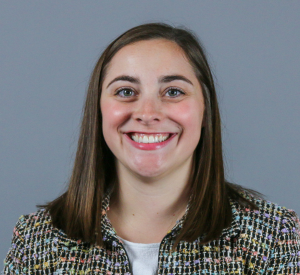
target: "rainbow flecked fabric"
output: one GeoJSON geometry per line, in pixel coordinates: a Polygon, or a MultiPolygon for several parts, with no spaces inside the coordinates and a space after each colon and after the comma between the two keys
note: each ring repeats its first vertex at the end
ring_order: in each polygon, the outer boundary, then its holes
{"type": "MultiPolygon", "coordinates": [[[[230,227],[224,230],[220,238],[205,245],[199,245],[199,239],[193,242],[180,242],[173,253],[171,250],[175,237],[182,226],[184,219],[180,220],[161,242],[158,263],[158,274],[183,274],[187,275],[206,274],[268,274],[300,274],[300,256],[299,219],[293,211],[264,200],[254,198],[245,192],[244,196],[253,201],[258,206],[259,210],[242,209],[237,203],[231,201],[233,220],[230,227]]],[[[104,239],[107,246],[104,248],[68,238],[65,233],[52,226],[50,216],[44,209],[29,215],[21,216],[14,230],[12,245],[4,262],[4,274],[52,274],[56,275],[65,274],[132,274],[128,257],[122,244],[111,225],[106,215],[109,199],[109,195],[103,202],[102,228],[104,239]]]]}

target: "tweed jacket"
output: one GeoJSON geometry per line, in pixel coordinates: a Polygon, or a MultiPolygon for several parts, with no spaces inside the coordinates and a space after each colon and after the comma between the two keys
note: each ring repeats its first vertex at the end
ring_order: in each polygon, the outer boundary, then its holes
{"type": "MultiPolygon", "coordinates": [[[[242,208],[235,202],[231,201],[233,219],[230,227],[223,230],[222,235],[217,239],[205,245],[199,245],[200,238],[192,242],[181,241],[173,252],[171,249],[174,243],[174,239],[183,224],[184,218],[177,222],[173,229],[164,237],[160,245],[158,261],[158,274],[183,274],[187,275],[206,274],[300,274],[300,258],[299,219],[293,211],[264,200],[255,198],[246,193],[244,195],[258,206],[259,210],[253,210],[242,208]]],[[[56,275],[63,274],[132,274],[128,256],[121,242],[106,216],[106,212],[109,202],[109,196],[103,202],[102,230],[106,248],[68,238],[63,231],[53,227],[49,213],[45,209],[29,215],[21,216],[14,229],[12,245],[4,262],[4,274],[52,274],[56,275]]]]}

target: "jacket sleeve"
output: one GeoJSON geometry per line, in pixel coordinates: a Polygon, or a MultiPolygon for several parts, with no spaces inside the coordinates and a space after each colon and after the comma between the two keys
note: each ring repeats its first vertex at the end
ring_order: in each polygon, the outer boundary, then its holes
{"type": "Polygon", "coordinates": [[[281,220],[281,225],[279,229],[278,235],[276,239],[276,244],[274,248],[271,252],[268,265],[266,271],[266,275],[276,275],[295,274],[300,274],[300,249],[299,226],[299,219],[297,215],[294,211],[290,210],[286,210],[286,213],[281,220]]]}
{"type": "Polygon", "coordinates": [[[26,225],[26,221],[25,216],[21,216],[18,221],[13,231],[13,235],[11,243],[11,248],[10,248],[6,257],[4,261],[4,267],[3,274],[12,274],[12,275],[16,274],[20,275],[22,274],[26,274],[26,270],[23,270],[22,258],[24,257],[23,253],[24,249],[24,241],[26,225]]]}

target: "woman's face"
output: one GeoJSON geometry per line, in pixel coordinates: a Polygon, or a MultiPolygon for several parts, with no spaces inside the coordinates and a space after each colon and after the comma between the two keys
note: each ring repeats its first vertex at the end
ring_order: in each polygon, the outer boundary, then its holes
{"type": "Polygon", "coordinates": [[[103,84],[100,104],[103,120],[103,135],[108,146],[115,156],[119,165],[126,170],[139,176],[149,178],[159,178],[191,164],[193,153],[200,139],[204,110],[204,101],[201,87],[192,68],[183,51],[176,43],[163,39],[153,39],[134,43],[124,47],[116,53],[109,64],[103,84]]]}

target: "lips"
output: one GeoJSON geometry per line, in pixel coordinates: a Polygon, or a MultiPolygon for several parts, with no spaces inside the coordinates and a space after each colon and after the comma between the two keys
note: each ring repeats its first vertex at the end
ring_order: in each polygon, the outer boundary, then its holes
{"type": "Polygon", "coordinates": [[[145,134],[147,133],[130,133],[129,135],[133,141],[140,143],[157,143],[162,142],[168,139],[171,135],[171,134],[167,133],[145,134]]]}
{"type": "Polygon", "coordinates": [[[129,132],[124,135],[129,142],[131,144],[135,147],[142,150],[154,150],[162,148],[166,146],[177,134],[178,133],[147,133],[133,132],[129,132]]]}

